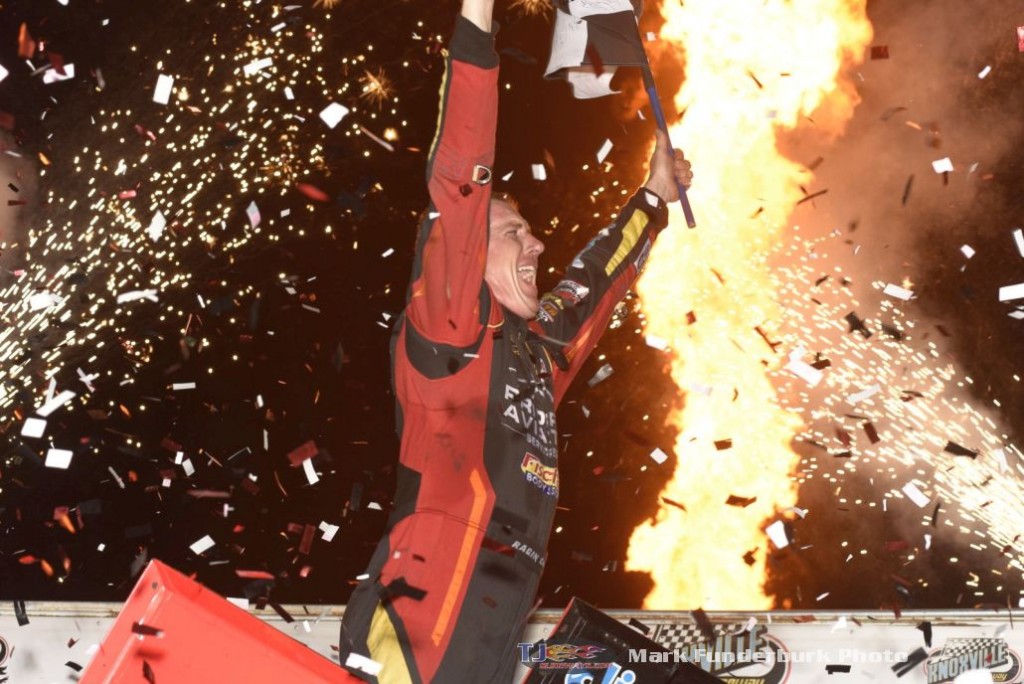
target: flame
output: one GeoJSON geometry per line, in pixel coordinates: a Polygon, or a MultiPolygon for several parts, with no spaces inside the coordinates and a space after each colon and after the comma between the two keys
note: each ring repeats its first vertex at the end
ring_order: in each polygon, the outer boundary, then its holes
{"type": "Polygon", "coordinates": [[[686,396],[684,405],[669,418],[681,429],[675,447],[679,463],[662,496],[687,508],[662,507],[655,519],[635,529],[626,560],[630,569],[650,572],[656,585],[644,605],[661,609],[768,609],[774,600],[764,592],[768,543],[764,528],[797,502],[797,487],[792,474],[800,458],[789,445],[802,428],[801,418],[781,405],[770,375],[789,351],[773,337],[781,317],[776,283],[767,263],[791,212],[813,180],[811,172],[777,152],[777,136],[812,121],[816,131],[838,136],[859,100],[843,71],[860,60],[873,35],[863,0],[798,0],[771,4],[758,0],[689,0],[663,6],[666,22],[660,38],[678,43],[686,52],[686,80],[676,100],[685,117],[671,132],[693,163],[697,181],[690,194],[700,228],[688,232],[679,215],[673,216],[674,228],[663,233],[639,288],[650,334],[668,340],[674,352],[670,375],[686,396]],[[725,505],[729,495],[757,500],[745,507],[725,505]]]}

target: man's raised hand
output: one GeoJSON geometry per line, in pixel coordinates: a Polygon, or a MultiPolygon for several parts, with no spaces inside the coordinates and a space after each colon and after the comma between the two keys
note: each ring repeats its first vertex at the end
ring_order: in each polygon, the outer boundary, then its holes
{"type": "Polygon", "coordinates": [[[667,203],[676,202],[679,198],[677,182],[686,188],[690,187],[693,177],[690,162],[684,158],[682,151],[674,149],[674,155],[667,135],[658,128],[655,132],[656,140],[656,145],[650,161],[650,172],[649,177],[644,187],[655,193],[667,203]]]}

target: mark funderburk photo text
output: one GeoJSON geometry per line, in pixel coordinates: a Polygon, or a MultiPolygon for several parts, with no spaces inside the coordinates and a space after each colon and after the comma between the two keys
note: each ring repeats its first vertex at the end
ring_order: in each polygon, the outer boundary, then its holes
{"type": "Polygon", "coordinates": [[[856,649],[820,649],[801,651],[789,651],[782,649],[742,649],[734,651],[719,651],[702,647],[681,649],[670,651],[639,649],[629,649],[628,659],[629,663],[691,662],[697,664],[729,665],[739,663],[804,662],[823,663],[863,663],[867,662],[892,663],[907,662],[909,655],[904,651],[868,651],[856,649]]]}

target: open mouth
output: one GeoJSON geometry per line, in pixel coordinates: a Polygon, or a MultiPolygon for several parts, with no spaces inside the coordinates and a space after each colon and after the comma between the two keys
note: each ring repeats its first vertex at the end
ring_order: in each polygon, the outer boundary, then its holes
{"type": "Polygon", "coordinates": [[[519,279],[524,283],[534,288],[536,284],[536,274],[537,270],[535,266],[522,266],[517,269],[519,279]]]}

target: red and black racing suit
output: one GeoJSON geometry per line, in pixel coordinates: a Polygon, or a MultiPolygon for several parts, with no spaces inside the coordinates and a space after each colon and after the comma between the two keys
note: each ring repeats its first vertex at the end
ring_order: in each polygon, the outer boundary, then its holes
{"type": "Polygon", "coordinates": [[[387,533],[372,558],[366,579],[354,591],[343,618],[342,661],[349,648],[382,664],[379,682],[510,683],[518,660],[517,643],[532,610],[557,502],[558,486],[555,408],[609,321],[612,311],[639,273],[655,235],[667,222],[666,206],[655,194],[642,190],[624,207],[615,223],[601,231],[576,258],[557,287],[543,297],[540,315],[529,323],[497,304],[484,281],[491,188],[485,181],[493,164],[497,111],[498,60],[492,36],[460,16],[450,47],[438,132],[429,157],[427,178],[431,205],[419,232],[408,302],[393,339],[393,371],[401,444],[398,487],[387,533]]]}

